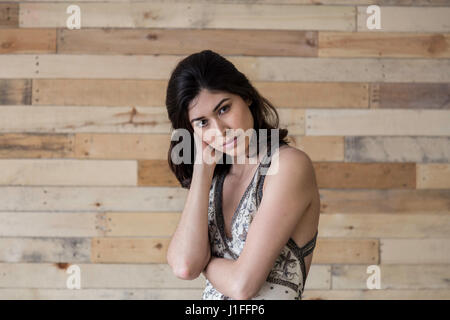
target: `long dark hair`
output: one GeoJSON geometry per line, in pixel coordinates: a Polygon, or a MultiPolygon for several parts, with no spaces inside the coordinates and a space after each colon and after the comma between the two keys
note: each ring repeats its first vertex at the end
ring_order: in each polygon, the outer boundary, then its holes
{"type": "MultiPolygon", "coordinates": [[[[168,159],[169,167],[181,184],[182,188],[190,188],[192,178],[195,155],[194,131],[189,121],[188,108],[191,101],[204,89],[211,91],[220,91],[238,95],[244,100],[251,100],[250,110],[254,120],[254,128],[257,139],[257,146],[259,146],[260,129],[266,129],[267,135],[268,151],[272,145],[270,129],[279,129],[279,145],[288,144],[288,130],[279,128],[279,116],[274,106],[255,89],[245,75],[236,69],[232,63],[217,53],[210,50],[203,51],[189,55],[178,63],[172,73],[168,83],[166,95],[166,105],[169,119],[172,125],[172,131],[179,129],[185,129],[189,132],[191,149],[191,161],[187,163],[176,164],[172,163],[172,150],[179,141],[171,141],[168,153],[168,159]]],[[[230,156],[224,153],[222,161],[216,165],[214,175],[230,171],[231,162],[226,162],[224,158],[230,156]]]]}

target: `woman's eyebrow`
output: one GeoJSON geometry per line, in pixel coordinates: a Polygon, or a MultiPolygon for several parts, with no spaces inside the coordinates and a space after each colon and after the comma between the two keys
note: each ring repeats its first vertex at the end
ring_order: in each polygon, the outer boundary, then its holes
{"type": "MultiPolygon", "coordinates": [[[[220,107],[223,102],[230,99],[231,98],[225,98],[221,100],[216,106],[213,110],[214,113],[219,107],[220,107]]],[[[191,123],[197,120],[203,119],[205,117],[203,116],[195,118],[190,121],[191,123]]]]}

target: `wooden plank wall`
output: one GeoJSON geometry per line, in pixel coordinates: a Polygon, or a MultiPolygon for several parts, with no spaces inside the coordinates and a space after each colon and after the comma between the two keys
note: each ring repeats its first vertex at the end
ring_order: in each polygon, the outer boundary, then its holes
{"type": "Polygon", "coordinates": [[[204,276],[190,282],[175,278],[164,258],[170,237],[176,227],[187,195],[170,173],[165,159],[170,135],[164,101],[166,84],[173,66],[184,56],[207,48],[225,55],[250,78],[259,91],[277,106],[283,127],[287,127],[294,145],[308,153],[315,165],[322,203],[318,240],[303,299],[450,299],[450,0],[348,0],[148,1],[7,1],[0,4],[0,298],[55,299],[201,299],[204,276]],[[70,30],[65,27],[67,5],[78,4],[82,11],[81,30],[70,30]],[[381,5],[381,30],[366,29],[366,7],[371,4],[381,5]],[[75,263],[81,268],[81,290],[66,289],[67,268],[75,263]],[[367,266],[378,265],[381,271],[381,290],[367,290],[367,266]]]}

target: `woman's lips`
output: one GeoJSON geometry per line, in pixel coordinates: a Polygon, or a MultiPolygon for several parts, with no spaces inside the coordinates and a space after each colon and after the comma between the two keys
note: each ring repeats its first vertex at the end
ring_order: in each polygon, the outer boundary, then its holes
{"type": "Polygon", "coordinates": [[[236,136],[233,140],[227,143],[225,143],[224,142],[223,147],[228,147],[234,144],[234,143],[237,139],[237,138],[236,136]]]}

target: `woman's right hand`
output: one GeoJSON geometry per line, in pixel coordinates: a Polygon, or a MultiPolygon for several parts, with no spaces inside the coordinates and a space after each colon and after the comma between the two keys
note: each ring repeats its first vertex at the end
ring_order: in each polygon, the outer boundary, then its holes
{"type": "Polygon", "coordinates": [[[219,161],[223,154],[222,152],[214,148],[210,145],[203,141],[199,135],[194,132],[194,136],[196,151],[196,156],[195,160],[194,167],[200,169],[204,172],[210,173],[212,175],[214,171],[217,161],[219,161]]]}

